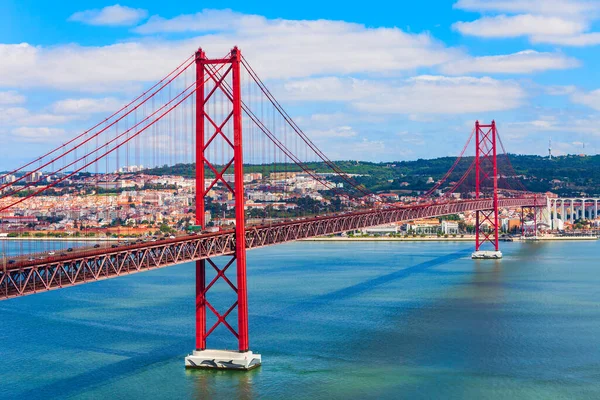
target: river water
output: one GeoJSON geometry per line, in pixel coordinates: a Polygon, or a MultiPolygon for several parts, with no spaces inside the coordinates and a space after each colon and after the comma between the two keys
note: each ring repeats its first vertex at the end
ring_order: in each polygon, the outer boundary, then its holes
{"type": "MultiPolygon", "coordinates": [[[[194,265],[186,264],[71,288],[0,302],[0,340],[1,398],[150,399],[235,398],[250,399],[600,399],[600,242],[502,243],[505,258],[500,261],[474,261],[469,258],[472,249],[469,243],[352,242],[302,242],[251,251],[248,256],[251,350],[262,354],[263,366],[250,372],[185,371],[182,358],[194,347],[194,265]]],[[[217,348],[236,347],[226,330],[219,327],[209,344],[217,348]]],[[[227,288],[217,287],[214,303],[222,309],[227,307],[227,288]]]]}

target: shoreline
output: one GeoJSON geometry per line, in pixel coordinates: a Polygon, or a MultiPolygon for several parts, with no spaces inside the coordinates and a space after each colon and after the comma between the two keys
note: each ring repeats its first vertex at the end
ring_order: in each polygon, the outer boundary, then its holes
{"type": "Polygon", "coordinates": [[[514,240],[519,241],[525,241],[523,242],[532,241],[556,241],[565,240],[569,241],[569,240],[573,241],[582,240],[599,240],[600,238],[599,237],[591,236],[541,236],[536,239],[531,239],[527,238],[523,239],[519,238],[514,240]]]}
{"type": "MultiPolygon", "coordinates": [[[[475,240],[475,235],[470,236],[460,237],[453,238],[425,237],[396,238],[394,237],[319,237],[303,239],[299,241],[319,241],[342,242],[348,241],[363,242],[379,242],[377,241],[390,242],[394,241],[403,242],[471,242],[475,240]]],[[[565,236],[541,236],[536,239],[529,239],[513,238],[514,240],[519,242],[540,241],[560,241],[564,240],[569,241],[575,241],[582,240],[586,241],[593,240],[598,240],[599,238],[592,236],[571,237],[565,236]]]]}
{"type": "Polygon", "coordinates": [[[460,242],[473,241],[475,240],[475,236],[469,237],[465,236],[465,237],[448,238],[428,237],[412,237],[408,238],[386,237],[316,237],[312,238],[300,239],[300,241],[330,241],[334,242],[337,241],[341,242],[348,241],[362,241],[366,242],[373,241],[391,241],[408,242],[412,242],[447,241],[456,241],[460,242]]]}
{"type": "Polygon", "coordinates": [[[11,241],[9,240],[32,241],[92,241],[119,241],[136,240],[139,238],[112,238],[84,237],[0,237],[0,241],[4,240],[11,241]]]}

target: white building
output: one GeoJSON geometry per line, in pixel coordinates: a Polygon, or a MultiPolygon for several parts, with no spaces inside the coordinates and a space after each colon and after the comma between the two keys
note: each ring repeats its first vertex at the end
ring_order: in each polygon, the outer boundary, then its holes
{"type": "Polygon", "coordinates": [[[15,181],[16,179],[15,175],[9,174],[4,177],[5,178],[0,179],[0,183],[11,183],[15,181]]]}
{"type": "Polygon", "coordinates": [[[96,187],[107,190],[112,190],[126,188],[135,187],[135,183],[133,181],[127,180],[117,180],[119,181],[109,182],[97,182],[96,187]]]}
{"type": "Polygon", "coordinates": [[[558,218],[554,218],[552,221],[552,225],[553,229],[560,230],[564,230],[564,222],[563,220],[558,218]]]}
{"type": "Polygon", "coordinates": [[[385,225],[366,228],[363,231],[364,233],[369,234],[377,234],[381,235],[394,234],[398,233],[399,229],[399,226],[395,224],[391,224],[389,225],[385,225]]]}
{"type": "Polygon", "coordinates": [[[454,234],[458,234],[459,232],[459,226],[458,222],[454,221],[442,221],[441,227],[443,235],[444,234],[449,234],[447,235],[454,234]]]}
{"type": "Polygon", "coordinates": [[[439,222],[435,219],[429,219],[427,220],[423,220],[415,221],[411,223],[407,224],[407,231],[411,231],[417,234],[435,234],[439,233],[441,228],[439,222]]]}
{"type": "Polygon", "coordinates": [[[31,183],[39,181],[42,177],[42,173],[38,171],[34,172],[33,172],[26,178],[26,182],[31,183]]]}

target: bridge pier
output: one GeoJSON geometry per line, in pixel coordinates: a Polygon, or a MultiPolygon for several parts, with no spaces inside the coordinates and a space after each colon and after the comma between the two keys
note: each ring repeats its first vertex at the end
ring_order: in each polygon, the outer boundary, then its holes
{"type": "Polygon", "coordinates": [[[490,251],[480,250],[473,253],[472,254],[472,259],[501,259],[503,256],[502,252],[498,250],[499,251],[490,251]]]}
{"type": "Polygon", "coordinates": [[[229,350],[195,350],[185,358],[185,365],[186,369],[220,369],[243,370],[250,370],[259,367],[262,362],[261,355],[255,354],[251,351],[241,352],[229,350]]]}

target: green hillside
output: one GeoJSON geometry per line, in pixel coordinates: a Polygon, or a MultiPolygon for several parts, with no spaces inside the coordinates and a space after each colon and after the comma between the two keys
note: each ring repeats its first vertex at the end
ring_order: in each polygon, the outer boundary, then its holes
{"type": "MultiPolygon", "coordinates": [[[[546,157],[527,155],[510,155],[510,161],[521,182],[530,191],[552,191],[562,196],[578,195],[600,195],[600,155],[590,156],[581,156],[571,155],[555,157],[551,160],[546,157]]],[[[456,160],[451,157],[379,163],[356,161],[335,161],[337,165],[348,174],[358,174],[355,180],[373,191],[420,191],[429,189],[433,185],[426,183],[430,176],[435,182],[447,172],[456,160]]],[[[191,177],[195,176],[195,164],[179,164],[174,166],[166,166],[149,170],[148,173],[159,175],[180,175],[191,177]]],[[[261,172],[266,173],[274,171],[301,171],[295,166],[279,164],[275,166],[245,165],[245,172],[261,172]]],[[[448,182],[458,180],[471,165],[473,158],[467,157],[460,161],[448,182]]],[[[506,157],[499,155],[498,160],[500,175],[513,176],[506,157]]],[[[333,172],[325,163],[307,163],[309,168],[320,173],[333,172]]],[[[517,189],[522,188],[513,177],[501,181],[501,186],[517,189]]],[[[473,180],[471,176],[466,183],[473,180]]],[[[210,170],[206,176],[211,176],[210,170]]],[[[473,186],[472,181],[469,187],[473,186]]]]}

